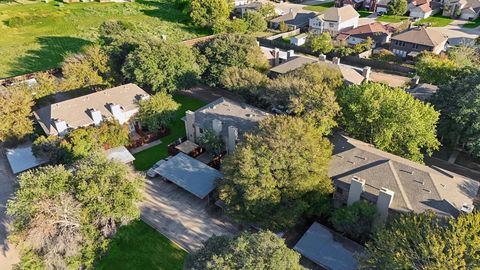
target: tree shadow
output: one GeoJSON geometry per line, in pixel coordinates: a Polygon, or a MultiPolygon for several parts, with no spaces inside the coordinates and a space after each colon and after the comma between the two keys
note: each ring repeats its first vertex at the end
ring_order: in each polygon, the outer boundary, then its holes
{"type": "Polygon", "coordinates": [[[86,46],[93,44],[91,41],[75,37],[61,36],[45,36],[36,38],[36,42],[40,45],[40,48],[28,50],[25,55],[19,56],[11,66],[9,73],[13,76],[44,70],[60,66],[64,59],[69,54],[82,52],[86,46]]]}

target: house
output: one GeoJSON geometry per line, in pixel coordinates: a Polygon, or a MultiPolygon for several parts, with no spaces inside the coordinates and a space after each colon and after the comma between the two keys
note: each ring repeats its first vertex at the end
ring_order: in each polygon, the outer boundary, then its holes
{"type": "Polygon", "coordinates": [[[313,12],[309,13],[298,13],[290,9],[291,10],[287,13],[278,17],[271,19],[268,23],[269,28],[274,29],[278,29],[280,25],[282,22],[286,24],[289,30],[302,29],[308,27],[309,21],[310,19],[315,17],[317,15],[313,12]]]}
{"type": "Polygon", "coordinates": [[[449,16],[453,18],[454,18],[458,17],[461,13],[462,9],[467,5],[467,0],[444,0],[443,3],[443,8],[442,15],[445,16],[449,16]]]}
{"type": "Polygon", "coordinates": [[[480,17],[480,0],[472,0],[468,1],[468,0],[466,4],[461,10],[460,18],[466,20],[475,20],[480,17]]]}
{"type": "Polygon", "coordinates": [[[463,212],[470,213],[473,209],[473,201],[477,194],[480,183],[471,179],[467,179],[448,171],[434,167],[429,167],[377,149],[367,143],[336,133],[332,139],[334,149],[328,172],[335,186],[334,201],[337,206],[345,204],[349,205],[361,199],[369,201],[376,205],[380,218],[384,221],[389,214],[405,212],[421,213],[430,210],[440,216],[457,216],[463,212]]]}
{"type": "Polygon", "coordinates": [[[268,47],[260,46],[261,49],[270,66],[273,67],[277,66],[286,62],[293,59],[295,56],[295,54],[294,50],[292,50],[284,51],[277,48],[273,48],[273,49],[268,47]]]}
{"type": "Polygon", "coordinates": [[[440,12],[443,5],[441,3],[429,0],[414,0],[409,3],[409,17],[416,20],[417,19],[422,19],[427,18],[440,12]]]}
{"type": "Polygon", "coordinates": [[[314,222],[295,245],[293,249],[320,266],[324,269],[335,270],[348,270],[357,269],[358,262],[355,256],[356,255],[363,253],[364,248],[359,244],[347,238],[342,236],[322,225],[316,222],[314,222]]]}
{"type": "Polygon", "coordinates": [[[139,108],[138,101],[149,98],[149,95],[142,89],[133,83],[120,86],[71,99],[49,105],[34,112],[34,115],[40,126],[44,131],[46,135],[57,135],[62,136],[72,130],[82,127],[93,125],[98,125],[104,120],[111,119],[115,119],[121,124],[128,124],[130,132],[135,131],[135,126],[139,124],[133,119],[139,108]]]}
{"type": "Polygon", "coordinates": [[[333,7],[326,10],[321,14],[309,20],[309,31],[315,34],[319,34],[323,32],[328,32],[332,35],[336,35],[341,32],[349,30],[358,26],[358,22],[360,15],[351,5],[347,5],[339,8],[333,7]]]}
{"type": "Polygon", "coordinates": [[[357,10],[363,7],[364,5],[364,0],[335,0],[335,7],[342,7],[347,5],[351,5],[355,9],[357,10]]]}
{"type": "Polygon", "coordinates": [[[300,55],[296,55],[292,57],[287,61],[270,69],[271,76],[274,77],[288,73],[304,66],[305,65],[312,63],[318,62],[318,59],[311,57],[300,55]]]}
{"type": "Polygon", "coordinates": [[[388,12],[388,5],[391,0],[381,0],[375,1],[377,0],[371,0],[376,2],[375,3],[374,7],[375,5],[374,11],[378,14],[384,14],[388,12]]]}
{"type": "Polygon", "coordinates": [[[391,40],[390,50],[396,55],[404,58],[408,56],[414,56],[423,51],[429,51],[433,53],[438,54],[445,49],[448,37],[442,34],[431,28],[421,27],[416,27],[418,28],[411,29],[399,34],[392,37],[391,40]]]}
{"type": "Polygon", "coordinates": [[[304,45],[308,36],[306,33],[304,33],[293,37],[290,39],[290,43],[297,46],[301,46],[304,45]]]}
{"type": "Polygon", "coordinates": [[[414,97],[422,101],[428,101],[431,97],[433,95],[438,91],[438,86],[430,84],[425,83],[421,83],[421,84],[416,85],[406,91],[409,93],[414,97]]]}
{"type": "Polygon", "coordinates": [[[350,30],[342,32],[341,34],[337,36],[337,40],[344,40],[349,45],[353,45],[364,42],[366,41],[368,37],[372,38],[374,42],[374,47],[378,45],[384,44],[389,42],[391,37],[392,33],[387,26],[385,26],[378,22],[373,22],[375,23],[366,24],[350,30]]]}
{"type": "Polygon", "coordinates": [[[187,135],[187,139],[196,143],[201,136],[204,130],[211,130],[223,139],[228,154],[234,150],[237,143],[245,133],[256,127],[259,122],[269,114],[253,106],[243,103],[239,103],[222,97],[193,112],[188,110],[185,117],[183,118],[187,135]]]}
{"type": "Polygon", "coordinates": [[[246,12],[253,11],[258,11],[261,9],[262,5],[262,3],[258,2],[251,2],[253,3],[249,3],[241,5],[235,6],[232,13],[240,17],[243,17],[246,12]]]}

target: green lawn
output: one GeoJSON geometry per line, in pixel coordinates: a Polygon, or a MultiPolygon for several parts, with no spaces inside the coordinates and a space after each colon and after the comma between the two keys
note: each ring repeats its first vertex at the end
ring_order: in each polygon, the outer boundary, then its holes
{"type": "Polygon", "coordinates": [[[421,19],[413,24],[417,26],[429,23],[433,27],[444,27],[450,24],[453,20],[452,18],[444,16],[439,15],[441,14],[438,14],[434,15],[424,19],[421,19]]]}
{"type": "Polygon", "coordinates": [[[365,10],[357,10],[357,11],[360,15],[361,18],[370,16],[373,12],[365,10]]]}
{"type": "Polygon", "coordinates": [[[58,67],[63,60],[65,55],[69,53],[81,52],[84,47],[95,41],[98,35],[98,26],[103,22],[109,20],[119,20],[131,22],[139,28],[155,35],[166,34],[168,38],[175,40],[183,40],[209,34],[204,30],[191,26],[189,16],[176,9],[172,0],[138,0],[132,3],[101,3],[97,2],[64,4],[61,8],[58,2],[23,4],[0,4],[0,78],[58,67]]]}
{"type": "Polygon", "coordinates": [[[302,8],[305,10],[313,11],[316,12],[320,12],[325,10],[329,8],[334,6],[334,2],[326,2],[328,3],[324,3],[316,5],[309,6],[302,8]]]}
{"type": "Polygon", "coordinates": [[[477,18],[476,20],[468,22],[468,23],[463,24],[463,27],[468,28],[475,28],[480,26],[480,18],[477,18]]]}
{"type": "Polygon", "coordinates": [[[110,243],[108,253],[99,262],[96,268],[98,270],[178,270],[183,269],[184,260],[187,253],[177,245],[148,225],[141,221],[135,221],[121,228],[110,243]]]}
{"type": "Polygon", "coordinates": [[[185,116],[185,112],[188,110],[195,110],[207,104],[205,102],[189,97],[181,95],[177,95],[173,97],[181,106],[177,111],[176,118],[169,127],[171,132],[171,134],[165,137],[161,138],[162,143],[147,149],[141,152],[134,154],[135,158],[134,165],[137,170],[143,171],[148,169],[155,163],[161,159],[168,157],[167,145],[179,138],[186,136],[184,122],[180,119],[185,116]]]}
{"type": "Polygon", "coordinates": [[[401,22],[405,20],[408,20],[408,16],[404,16],[390,15],[385,15],[377,17],[376,21],[390,23],[396,23],[401,22]]]}

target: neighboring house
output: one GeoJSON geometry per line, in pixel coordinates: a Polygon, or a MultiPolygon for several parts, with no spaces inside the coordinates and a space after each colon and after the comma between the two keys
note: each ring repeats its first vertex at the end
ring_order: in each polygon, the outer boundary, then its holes
{"type": "Polygon", "coordinates": [[[429,51],[435,54],[438,54],[445,49],[448,37],[442,34],[431,28],[422,27],[418,27],[399,34],[392,37],[391,40],[390,50],[396,55],[404,58],[408,56],[414,57],[419,53],[423,51],[429,51]]]}
{"type": "Polygon", "coordinates": [[[444,0],[443,4],[443,8],[442,15],[445,16],[449,16],[453,18],[455,18],[461,15],[461,12],[463,8],[467,5],[467,0],[444,0]]]}
{"type": "Polygon", "coordinates": [[[406,91],[411,94],[414,97],[422,101],[428,101],[434,93],[435,94],[438,90],[438,86],[430,84],[424,83],[420,84],[414,86],[406,91]]]}
{"type": "Polygon", "coordinates": [[[471,179],[467,179],[448,171],[442,169],[429,167],[377,149],[367,143],[350,138],[340,134],[334,134],[332,141],[334,149],[329,168],[329,175],[333,180],[336,190],[334,194],[334,200],[337,207],[344,204],[349,205],[361,199],[366,200],[375,204],[382,220],[386,220],[388,215],[394,213],[411,212],[420,213],[430,210],[440,216],[457,216],[463,212],[470,213],[473,209],[473,201],[478,192],[480,183],[471,179]]]}
{"type": "Polygon", "coordinates": [[[234,7],[248,4],[252,1],[250,0],[233,0],[233,5],[236,6],[234,7]]]}
{"type": "Polygon", "coordinates": [[[346,41],[348,45],[353,45],[364,42],[366,41],[368,37],[372,38],[374,42],[374,47],[378,45],[384,44],[389,42],[392,34],[388,27],[385,26],[378,22],[373,22],[375,23],[366,24],[350,30],[342,32],[338,37],[337,35],[337,40],[343,41],[342,40],[346,41]]]}
{"type": "Polygon", "coordinates": [[[470,0],[472,1],[468,1],[466,5],[461,10],[460,18],[466,20],[475,20],[480,17],[480,0],[470,0]]]}
{"type": "Polygon", "coordinates": [[[311,19],[309,23],[309,31],[315,34],[319,34],[323,32],[328,32],[334,36],[343,31],[349,30],[358,26],[358,22],[360,15],[351,5],[347,5],[339,8],[333,7],[326,10],[321,14],[311,19]]]}
{"type": "Polygon", "coordinates": [[[388,5],[391,0],[379,0],[377,1],[373,0],[371,1],[375,1],[375,5],[374,11],[377,13],[387,13],[388,11],[388,5]]]}
{"type": "Polygon", "coordinates": [[[286,62],[290,60],[292,60],[295,55],[295,54],[294,50],[283,51],[277,48],[273,48],[273,49],[268,47],[260,46],[261,50],[262,50],[263,54],[269,63],[270,66],[273,67],[277,66],[286,62]]]}
{"type": "Polygon", "coordinates": [[[309,13],[298,13],[290,9],[291,10],[287,13],[273,19],[268,22],[269,28],[274,29],[278,29],[280,25],[280,23],[284,22],[290,30],[300,29],[308,27],[309,21],[310,19],[315,17],[317,15],[313,12],[309,13]]]}
{"type": "Polygon", "coordinates": [[[222,97],[195,111],[187,111],[184,120],[188,140],[197,143],[204,130],[211,130],[222,138],[226,147],[227,153],[231,153],[235,148],[238,141],[242,138],[243,134],[257,126],[258,122],[269,114],[253,106],[243,103],[239,103],[222,97]]]}
{"type": "Polygon", "coordinates": [[[135,131],[135,126],[139,124],[133,119],[139,108],[138,102],[149,97],[146,92],[135,84],[128,84],[112,88],[75,98],[52,104],[42,108],[34,112],[35,117],[41,127],[47,135],[57,135],[61,136],[65,135],[70,131],[82,127],[93,125],[99,125],[103,120],[110,119],[115,119],[121,124],[127,123],[131,132],[135,131]]]}
{"type": "Polygon", "coordinates": [[[364,0],[335,0],[335,7],[342,7],[347,5],[351,5],[352,6],[357,10],[363,7],[364,7],[364,0]]]}
{"type": "Polygon", "coordinates": [[[429,0],[415,0],[409,3],[409,17],[415,19],[422,19],[427,18],[440,12],[442,7],[441,3],[429,0]]]}
{"type": "Polygon", "coordinates": [[[318,62],[319,60],[315,58],[300,55],[297,55],[293,56],[287,61],[270,69],[271,77],[275,77],[279,75],[287,74],[288,73],[304,66],[305,65],[312,63],[318,62]]]}
{"type": "Polygon", "coordinates": [[[262,7],[262,3],[258,2],[251,2],[253,3],[248,3],[243,5],[239,5],[234,7],[233,12],[236,15],[240,17],[243,17],[246,12],[253,11],[259,11],[261,8],[262,7]]]}
{"type": "Polygon", "coordinates": [[[290,43],[297,46],[301,46],[305,44],[308,36],[306,33],[304,33],[293,37],[290,39],[290,43]]]}

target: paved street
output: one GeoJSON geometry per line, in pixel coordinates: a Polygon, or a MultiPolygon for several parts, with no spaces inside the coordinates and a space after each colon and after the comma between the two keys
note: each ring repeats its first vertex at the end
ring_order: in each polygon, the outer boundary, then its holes
{"type": "Polygon", "coordinates": [[[236,228],[229,222],[213,216],[206,211],[206,200],[203,201],[172,183],[168,183],[158,178],[153,179],[146,179],[145,196],[144,202],[141,206],[141,218],[148,224],[185,249],[190,252],[200,249],[205,241],[213,235],[230,235],[237,232],[236,228]]]}
{"type": "Polygon", "coordinates": [[[460,20],[456,20],[452,22],[452,23],[445,27],[431,27],[449,37],[448,41],[450,45],[455,45],[469,43],[475,40],[480,34],[480,27],[474,28],[475,29],[467,28],[463,28],[462,25],[466,23],[466,21],[460,20]]]}
{"type": "Polygon", "coordinates": [[[0,269],[11,269],[13,264],[17,263],[19,259],[17,251],[14,247],[7,242],[7,238],[8,224],[9,220],[5,214],[7,200],[12,196],[14,188],[15,179],[10,169],[8,162],[4,153],[4,149],[0,146],[0,249],[0,269]]]}

